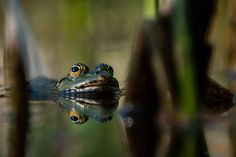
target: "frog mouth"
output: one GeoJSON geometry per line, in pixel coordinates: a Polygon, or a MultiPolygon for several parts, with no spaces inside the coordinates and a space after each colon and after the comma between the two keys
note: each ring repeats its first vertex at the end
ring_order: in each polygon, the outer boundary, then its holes
{"type": "Polygon", "coordinates": [[[66,88],[65,93],[91,93],[106,92],[115,92],[119,91],[119,87],[109,86],[101,85],[103,86],[99,85],[101,86],[89,86],[81,88],[73,88],[67,89],[66,88]]]}
{"type": "Polygon", "coordinates": [[[79,97],[80,98],[92,98],[97,99],[102,98],[100,99],[109,98],[116,99],[120,97],[120,91],[119,87],[107,86],[90,86],[88,87],[76,89],[72,89],[66,90],[65,89],[63,93],[64,97],[73,98],[79,97]]]}
{"type": "Polygon", "coordinates": [[[104,76],[96,79],[82,82],[79,83],[74,85],[70,88],[65,90],[66,93],[111,93],[118,92],[119,90],[119,86],[118,81],[114,78],[108,78],[105,76],[104,76]]]}

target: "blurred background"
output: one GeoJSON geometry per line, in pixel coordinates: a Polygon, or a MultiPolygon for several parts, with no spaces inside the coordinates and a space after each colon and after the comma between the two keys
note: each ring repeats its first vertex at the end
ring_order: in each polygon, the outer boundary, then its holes
{"type": "MultiPolygon", "coordinates": [[[[131,51],[131,45],[135,30],[143,17],[147,15],[154,15],[154,10],[153,1],[139,0],[115,0],[111,1],[107,0],[43,0],[39,1],[35,0],[21,0],[19,4],[23,11],[27,24],[36,43],[38,52],[31,53],[40,53],[42,58],[42,63],[46,68],[43,73],[52,78],[60,79],[66,75],[70,69],[71,65],[79,62],[84,63],[92,69],[99,63],[106,63],[111,65],[115,72],[114,76],[119,80],[121,89],[126,83],[127,70],[129,63],[131,51]],[[152,7],[150,12],[148,7],[152,7]]],[[[95,156],[108,157],[113,156],[115,157],[128,156],[128,148],[125,139],[125,135],[118,117],[115,115],[112,121],[107,124],[98,123],[94,120],[89,120],[85,125],[77,126],[71,122],[65,110],[59,107],[59,105],[53,102],[31,102],[30,121],[30,127],[27,142],[26,154],[30,157],[35,157],[39,156],[50,157],[54,156],[61,157],[76,157],[74,156],[87,157],[95,156]]],[[[9,119],[7,115],[7,101],[1,98],[0,102],[1,106],[0,113],[0,133],[1,137],[0,144],[0,157],[6,156],[7,142],[7,130],[9,119]]],[[[0,72],[2,86],[3,82],[3,53],[4,19],[2,11],[0,19],[0,53],[1,67],[0,72]]]]}
{"type": "MultiPolygon", "coordinates": [[[[60,79],[67,74],[72,64],[80,62],[86,64],[92,68],[99,63],[106,63],[111,65],[114,70],[114,76],[119,80],[121,88],[125,87],[127,82],[126,79],[130,69],[132,42],[135,36],[136,31],[141,22],[145,18],[154,18],[155,10],[154,0],[98,0],[42,0],[38,1],[34,0],[22,0],[19,1],[24,13],[25,18],[38,47],[37,49],[42,58],[42,63],[46,68],[43,73],[52,78],[60,79]]],[[[26,153],[28,157],[54,157],[76,157],[74,156],[87,157],[99,156],[104,157],[122,157],[129,156],[129,148],[126,139],[125,131],[119,118],[116,114],[112,121],[106,124],[99,123],[93,120],[89,120],[85,125],[77,126],[70,122],[69,117],[66,112],[55,103],[49,102],[31,102],[30,113],[31,118],[29,132],[27,140],[26,153]]],[[[228,19],[235,14],[229,11],[235,6],[233,0],[219,0],[217,10],[211,28],[209,39],[213,46],[213,55],[211,59],[210,70],[209,75],[225,86],[230,85],[235,92],[234,82],[228,82],[226,75],[227,69],[234,69],[234,62],[230,62],[229,55],[230,35],[235,32],[230,32],[231,27],[228,19]]],[[[229,142],[228,134],[229,116],[217,119],[217,123],[208,123],[206,129],[206,138],[212,156],[231,156],[231,148],[229,142]]],[[[0,157],[5,157],[7,148],[7,128],[11,117],[7,116],[7,101],[1,98],[0,101],[0,157]]],[[[4,19],[3,14],[0,10],[0,88],[3,87],[4,79],[3,71],[4,19]]],[[[120,99],[121,106],[124,99],[120,99]]]]}

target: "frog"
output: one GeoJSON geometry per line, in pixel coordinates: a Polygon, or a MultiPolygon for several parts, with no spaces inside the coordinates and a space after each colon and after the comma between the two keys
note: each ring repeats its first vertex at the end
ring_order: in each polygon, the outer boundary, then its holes
{"type": "MultiPolygon", "coordinates": [[[[76,124],[82,124],[86,123],[91,116],[96,120],[104,123],[109,121],[113,118],[109,113],[108,115],[103,113],[104,112],[103,107],[107,105],[107,102],[111,102],[115,101],[115,104],[117,104],[121,93],[119,88],[119,84],[117,80],[114,76],[114,71],[111,65],[103,63],[98,64],[94,69],[90,70],[88,66],[82,63],[77,63],[72,65],[67,75],[56,83],[54,87],[54,91],[56,92],[58,96],[57,100],[63,108],[67,108],[66,106],[72,105],[72,107],[68,108],[67,112],[70,117],[71,121],[76,124]],[[92,114],[91,109],[96,109],[96,112],[92,114]],[[98,116],[101,111],[103,116],[98,116]],[[86,104],[81,106],[80,104],[86,104]]],[[[108,105],[109,106],[113,105],[108,105]]]]}
{"type": "Polygon", "coordinates": [[[66,77],[64,77],[56,83],[54,87],[54,91],[57,92],[65,94],[83,94],[87,96],[96,93],[97,96],[99,92],[100,93],[108,93],[113,94],[115,95],[120,93],[119,86],[119,84],[117,80],[113,75],[114,75],[114,71],[112,67],[110,65],[103,63],[98,64],[93,70],[90,70],[88,66],[82,63],[77,63],[72,65],[66,77]]]}

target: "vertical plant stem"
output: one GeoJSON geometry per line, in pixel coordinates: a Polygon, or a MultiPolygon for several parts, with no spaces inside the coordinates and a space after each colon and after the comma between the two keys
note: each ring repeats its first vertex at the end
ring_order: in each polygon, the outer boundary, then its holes
{"type": "Polygon", "coordinates": [[[24,42],[24,36],[19,36],[19,32],[18,25],[16,17],[16,13],[13,9],[12,5],[18,5],[17,1],[9,0],[5,5],[4,11],[5,17],[5,43],[4,58],[5,76],[6,74],[5,81],[6,83],[12,85],[12,94],[10,98],[10,104],[9,108],[10,108],[8,116],[9,116],[8,140],[8,146],[7,157],[21,157],[25,156],[26,136],[27,136],[28,126],[29,111],[28,104],[26,100],[27,95],[26,94],[26,86],[25,88],[26,81],[25,72],[25,68],[23,64],[22,54],[26,49],[24,42]]]}
{"type": "Polygon", "coordinates": [[[156,10],[155,5],[155,0],[145,0],[143,1],[144,5],[144,16],[147,18],[153,18],[155,15],[155,8],[156,10]]]}
{"type": "Polygon", "coordinates": [[[182,131],[186,133],[183,138],[183,143],[182,152],[180,156],[184,156],[193,157],[196,152],[196,136],[194,120],[196,119],[197,106],[196,95],[195,83],[196,81],[194,76],[195,74],[195,62],[192,57],[192,37],[189,31],[190,31],[187,23],[187,19],[186,14],[187,14],[186,7],[186,0],[179,0],[176,4],[176,8],[173,20],[174,20],[175,36],[176,49],[179,63],[177,67],[180,93],[179,96],[179,102],[178,109],[187,123],[186,128],[182,128],[182,131]],[[190,129],[190,124],[193,123],[193,129],[190,129]]]}
{"type": "Polygon", "coordinates": [[[177,113],[179,113],[181,118],[181,125],[177,131],[173,130],[174,134],[173,147],[179,147],[177,148],[173,148],[174,151],[170,152],[169,156],[186,156],[190,157],[195,156],[208,156],[207,148],[201,123],[199,116],[199,112],[203,99],[203,91],[205,83],[206,77],[207,67],[211,51],[210,47],[205,41],[209,24],[211,19],[212,14],[214,10],[214,5],[215,1],[211,0],[203,1],[195,1],[180,0],[175,2],[175,6],[173,14],[173,27],[175,38],[175,45],[174,45],[176,52],[175,56],[177,57],[177,74],[178,78],[179,90],[179,97],[177,100],[177,113]]]}

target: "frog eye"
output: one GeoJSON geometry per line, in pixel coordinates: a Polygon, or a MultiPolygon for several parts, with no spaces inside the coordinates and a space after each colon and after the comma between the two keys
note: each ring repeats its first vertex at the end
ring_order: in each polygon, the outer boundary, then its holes
{"type": "Polygon", "coordinates": [[[78,117],[74,116],[71,116],[72,123],[73,122],[77,122],[78,121],[78,117]]]}
{"type": "Polygon", "coordinates": [[[78,112],[74,111],[70,111],[67,113],[69,113],[71,121],[76,124],[82,124],[86,122],[87,122],[88,118],[86,115],[83,115],[78,112]]]}
{"type": "Polygon", "coordinates": [[[81,63],[79,63],[74,65],[73,65],[68,75],[68,77],[73,79],[79,76],[88,72],[89,70],[89,68],[85,65],[81,63]]]}
{"type": "Polygon", "coordinates": [[[82,124],[86,122],[87,122],[88,118],[87,116],[82,116],[82,115],[78,117],[75,115],[74,115],[70,117],[72,122],[76,124],[82,124]]]}
{"type": "Polygon", "coordinates": [[[104,71],[108,72],[112,77],[114,73],[114,70],[113,69],[110,65],[102,63],[98,65],[97,64],[96,70],[99,71],[104,71]]]}
{"type": "Polygon", "coordinates": [[[77,66],[76,67],[72,67],[71,71],[73,72],[77,72],[79,69],[77,66]]]}

